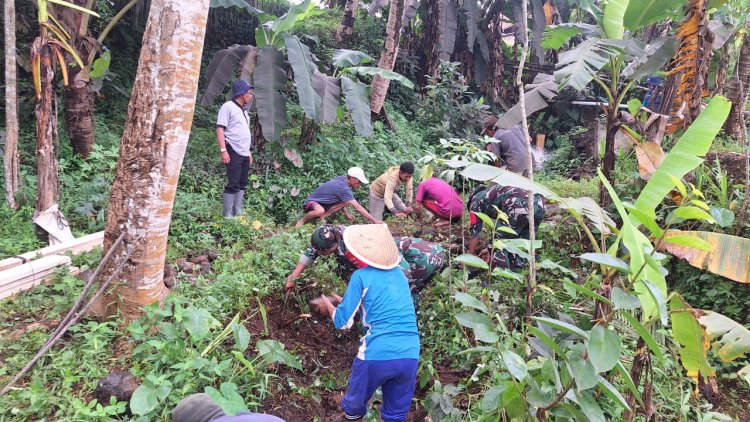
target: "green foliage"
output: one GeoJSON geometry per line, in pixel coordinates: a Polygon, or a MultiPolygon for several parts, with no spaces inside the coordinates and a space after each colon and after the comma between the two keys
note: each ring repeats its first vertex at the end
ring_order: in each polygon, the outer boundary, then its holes
{"type": "Polygon", "coordinates": [[[427,91],[417,111],[417,117],[422,125],[432,128],[431,138],[466,138],[476,135],[481,129],[482,113],[487,107],[469,91],[469,87],[458,69],[459,63],[441,61],[436,79],[428,76],[428,83],[425,87],[427,91]]]}

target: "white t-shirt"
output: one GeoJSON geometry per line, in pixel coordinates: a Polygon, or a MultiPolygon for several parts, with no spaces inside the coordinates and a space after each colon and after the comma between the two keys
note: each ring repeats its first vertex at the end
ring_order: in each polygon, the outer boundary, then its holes
{"type": "Polygon", "coordinates": [[[238,155],[249,157],[252,144],[252,135],[249,125],[249,114],[239,105],[233,101],[228,101],[223,104],[218,113],[216,126],[223,126],[225,140],[238,155]]]}

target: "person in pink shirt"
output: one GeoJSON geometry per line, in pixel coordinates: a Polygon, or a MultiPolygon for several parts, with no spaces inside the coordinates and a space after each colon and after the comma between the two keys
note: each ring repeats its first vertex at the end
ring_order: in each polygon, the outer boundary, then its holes
{"type": "Polygon", "coordinates": [[[432,177],[419,183],[417,189],[415,200],[415,212],[417,219],[421,219],[423,206],[439,218],[435,226],[440,226],[449,224],[460,220],[462,216],[464,205],[457,191],[446,182],[437,177],[432,177]]]}

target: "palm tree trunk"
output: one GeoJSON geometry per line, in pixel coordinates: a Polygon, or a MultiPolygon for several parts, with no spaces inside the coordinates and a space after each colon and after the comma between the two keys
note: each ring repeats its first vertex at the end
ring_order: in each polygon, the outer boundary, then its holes
{"type": "Polygon", "coordinates": [[[168,234],[177,184],[192,124],[206,24],[210,0],[186,2],[179,0],[152,0],[133,89],[120,147],[120,153],[109,203],[104,246],[105,253],[123,231],[127,232],[122,248],[116,252],[104,271],[103,279],[107,278],[130,250],[132,254],[119,278],[123,281],[108,293],[101,303],[111,305],[104,308],[107,315],[119,311],[127,321],[139,316],[141,306],[164,299],[168,292],[163,282],[163,273],[168,234]]]}
{"type": "MultiPolygon", "coordinates": [[[[87,69],[81,69],[76,65],[70,69],[69,75],[70,83],[65,89],[64,115],[66,127],[74,152],[85,158],[90,154],[95,143],[93,109],[94,104],[93,95],[88,88],[90,80],[87,69]]],[[[89,41],[85,41],[84,37],[88,35],[88,15],[71,8],[62,8],[59,13],[59,20],[66,26],[71,37],[70,43],[80,58],[86,62],[90,52],[89,41]]],[[[89,8],[95,4],[86,0],[73,0],[69,2],[79,6],[89,8]]]]}
{"type": "MultiPolygon", "coordinates": [[[[54,73],[52,65],[52,49],[47,45],[42,45],[40,49],[41,73],[41,95],[37,100],[35,114],[37,121],[36,134],[37,142],[36,147],[37,169],[37,198],[35,216],[58,203],[59,194],[58,163],[54,149],[54,145],[57,138],[57,124],[56,95],[53,89],[53,83],[54,73]]],[[[47,236],[46,232],[38,227],[37,234],[40,239],[46,240],[47,236]]],[[[37,37],[35,44],[42,44],[42,39],[37,37]]]]}
{"type": "Polygon", "coordinates": [[[488,43],[489,57],[485,75],[485,81],[483,85],[483,92],[491,102],[497,104],[505,97],[504,93],[505,89],[503,86],[504,68],[504,60],[502,44],[502,38],[503,22],[499,13],[493,17],[488,29],[486,38],[488,43]]]}
{"type": "Polygon", "coordinates": [[[347,0],[344,9],[344,16],[342,22],[335,35],[335,40],[339,43],[346,41],[350,38],[353,32],[353,26],[356,18],[356,14],[359,3],[359,0],[347,0]]]}
{"type": "Polygon", "coordinates": [[[727,133],[736,139],[740,139],[742,136],[744,121],[742,114],[744,110],[750,88],[750,35],[745,34],[743,40],[740,52],[738,56],[735,72],[730,81],[727,92],[727,97],[732,103],[732,107],[724,128],[727,133]]]}
{"type": "Polygon", "coordinates": [[[6,50],[5,51],[5,86],[6,138],[4,154],[4,174],[6,203],[8,207],[15,210],[19,207],[15,199],[15,195],[18,190],[18,174],[19,170],[18,155],[18,135],[19,131],[17,105],[17,82],[15,8],[15,0],[5,0],[4,7],[4,33],[6,50]]]}
{"type": "Polygon", "coordinates": [[[65,123],[74,153],[86,158],[91,152],[95,142],[93,110],[94,106],[93,95],[89,89],[87,80],[78,79],[80,75],[86,72],[80,70],[71,73],[72,80],[70,85],[65,88],[65,123]]]}
{"type": "MultiPolygon", "coordinates": [[[[381,55],[378,67],[387,70],[393,70],[398,51],[403,10],[404,0],[391,0],[390,5],[389,16],[386,29],[385,43],[385,47],[381,55]]],[[[389,80],[380,77],[376,75],[373,79],[372,85],[371,104],[371,109],[372,113],[379,114],[382,107],[389,87],[389,80]]]]}

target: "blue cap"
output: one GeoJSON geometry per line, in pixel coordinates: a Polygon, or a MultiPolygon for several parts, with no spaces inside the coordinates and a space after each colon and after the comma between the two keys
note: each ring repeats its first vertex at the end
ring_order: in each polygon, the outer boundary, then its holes
{"type": "Polygon", "coordinates": [[[232,85],[232,97],[233,99],[239,96],[244,94],[250,90],[255,88],[245,80],[237,80],[232,85]]]}

